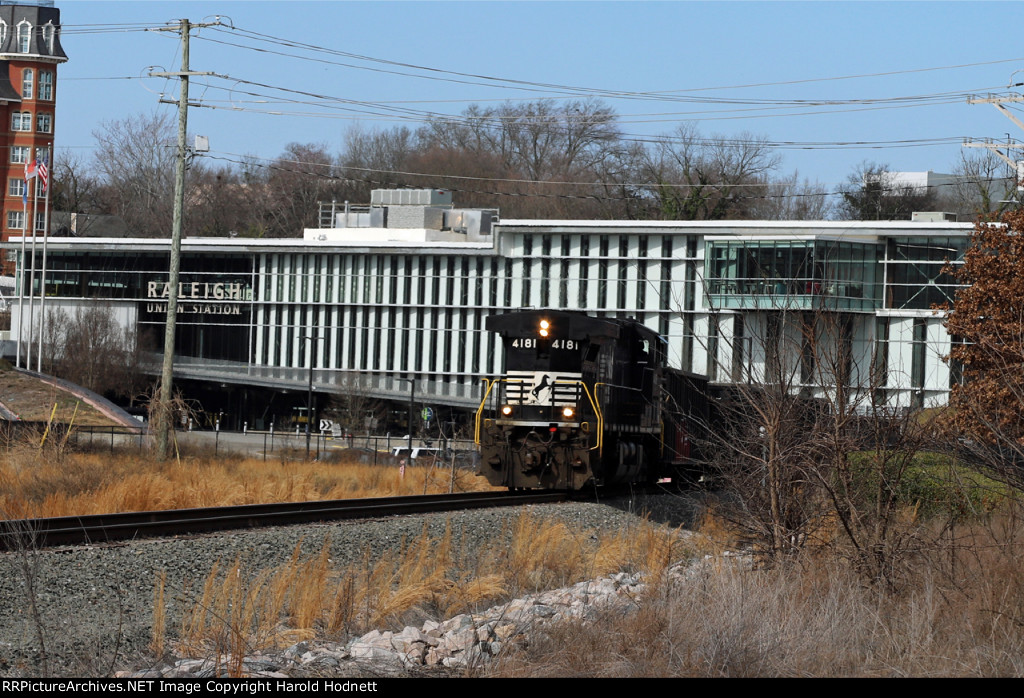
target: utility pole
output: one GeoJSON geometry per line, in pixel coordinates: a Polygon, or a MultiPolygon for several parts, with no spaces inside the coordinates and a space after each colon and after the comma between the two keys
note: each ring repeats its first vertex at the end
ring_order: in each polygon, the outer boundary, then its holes
{"type": "MultiPolygon", "coordinates": [[[[1017,192],[1024,190],[1024,160],[1011,159],[1012,151],[1024,149],[1024,144],[1014,144],[1010,143],[1000,144],[988,139],[984,141],[967,141],[963,143],[963,147],[986,148],[1003,160],[1011,169],[1017,181],[1017,192]],[[1005,149],[1006,153],[1001,152],[1000,148],[1005,149]]],[[[1024,123],[1002,104],[1007,103],[1024,102],[1024,95],[1010,95],[1000,97],[992,96],[981,98],[968,98],[968,104],[991,104],[1018,127],[1024,130],[1024,123]]],[[[1020,86],[1019,83],[1010,87],[1020,86]]]]}
{"type": "Polygon", "coordinates": [[[309,336],[302,336],[301,339],[310,341],[310,348],[309,361],[306,421],[306,460],[309,461],[310,449],[310,443],[313,426],[313,383],[317,342],[320,336],[314,335],[309,336]]]}
{"type": "Polygon", "coordinates": [[[149,73],[154,77],[180,77],[180,96],[177,103],[178,113],[177,153],[175,173],[175,196],[173,204],[172,233],[168,285],[169,296],[167,306],[162,371],[155,413],[157,424],[157,457],[165,461],[170,455],[170,432],[173,427],[170,408],[173,398],[173,365],[175,346],[176,315],[179,295],[180,257],[184,200],[185,173],[190,152],[187,146],[187,127],[189,83],[190,76],[211,74],[191,72],[189,62],[189,42],[191,29],[221,24],[218,17],[215,22],[192,25],[188,19],[181,19],[177,28],[170,27],[160,31],[179,31],[181,38],[182,59],[181,72],[149,73]]]}

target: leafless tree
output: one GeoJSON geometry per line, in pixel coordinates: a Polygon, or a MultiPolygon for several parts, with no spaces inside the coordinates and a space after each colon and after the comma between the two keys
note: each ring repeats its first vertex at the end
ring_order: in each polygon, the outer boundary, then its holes
{"type": "Polygon", "coordinates": [[[60,308],[48,310],[47,335],[44,339],[44,363],[50,367],[53,374],[98,393],[133,399],[140,392],[144,379],[141,369],[146,349],[133,331],[120,327],[111,307],[95,304],[86,308],[80,308],[71,314],[60,308]]]}
{"type": "Polygon", "coordinates": [[[745,132],[734,139],[721,136],[703,137],[691,122],[679,126],[673,134],[661,137],[647,153],[647,159],[641,174],[661,218],[687,220],[717,220],[749,217],[749,203],[764,193],[764,187],[769,177],[778,167],[780,159],[763,138],[745,132]]]}
{"type": "Polygon", "coordinates": [[[262,237],[266,231],[257,213],[264,204],[264,187],[258,181],[254,184],[237,171],[229,167],[210,168],[201,166],[193,172],[187,203],[190,214],[190,234],[212,237],[240,236],[249,237],[262,237]]]}
{"type": "Polygon", "coordinates": [[[62,214],[79,214],[80,223],[75,232],[81,234],[88,231],[89,214],[97,214],[100,210],[99,197],[99,183],[91,168],[78,153],[65,150],[57,150],[54,156],[51,196],[51,202],[55,212],[62,214]]]}
{"type": "MultiPolygon", "coordinates": [[[[461,190],[460,201],[471,200],[482,206],[492,206],[498,201],[505,215],[517,217],[589,217],[599,211],[602,188],[598,181],[622,143],[616,115],[610,107],[597,100],[575,100],[559,104],[543,101],[520,104],[507,103],[494,107],[471,106],[458,117],[433,120],[416,133],[416,154],[410,158],[414,171],[452,174],[451,165],[462,165],[455,173],[477,179],[448,181],[450,187],[461,190]]],[[[429,185],[423,180],[418,180],[420,186],[429,185]]]]}
{"type": "MultiPolygon", "coordinates": [[[[345,176],[343,199],[363,203],[369,201],[371,189],[390,187],[401,184],[405,181],[402,172],[410,171],[409,158],[415,151],[413,131],[405,127],[371,131],[355,125],[345,133],[342,153],[338,159],[339,174],[345,176]]],[[[453,170],[459,174],[466,174],[458,170],[453,170]]]]}
{"type": "Polygon", "coordinates": [[[129,116],[123,119],[105,122],[93,134],[98,144],[93,163],[102,186],[98,196],[103,212],[120,216],[126,223],[133,236],[146,237],[170,237],[176,150],[176,137],[170,112],[155,112],[148,115],[129,116]]]}
{"type": "Polygon", "coordinates": [[[939,193],[939,199],[943,204],[942,208],[958,214],[963,221],[1002,213],[1012,201],[1016,201],[1016,189],[1017,185],[1015,173],[1007,172],[1007,164],[989,150],[969,150],[964,149],[952,173],[957,176],[957,181],[939,193]]]}
{"type": "Polygon", "coordinates": [[[335,159],[324,144],[310,144],[292,143],[287,146],[284,153],[275,160],[268,170],[263,185],[263,204],[259,211],[266,221],[267,234],[272,237],[301,237],[305,228],[317,226],[319,213],[318,202],[331,200],[337,197],[340,184],[335,165],[335,159]]]}
{"type": "Polygon", "coordinates": [[[761,193],[755,194],[748,203],[748,210],[752,218],[767,220],[827,220],[833,217],[835,207],[832,195],[825,186],[817,182],[811,182],[805,179],[801,183],[797,171],[789,176],[771,180],[766,184],[761,193]]]}

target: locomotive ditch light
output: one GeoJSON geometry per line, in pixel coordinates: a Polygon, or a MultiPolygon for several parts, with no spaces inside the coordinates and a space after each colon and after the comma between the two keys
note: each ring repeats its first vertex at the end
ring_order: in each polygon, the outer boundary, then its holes
{"type": "Polygon", "coordinates": [[[503,416],[508,417],[512,415],[513,409],[511,405],[505,405],[501,407],[501,412],[503,416]]]}
{"type": "Polygon", "coordinates": [[[548,337],[550,332],[551,326],[550,322],[546,319],[542,319],[539,324],[539,333],[541,337],[548,337]]]}
{"type": "Polygon", "coordinates": [[[572,406],[565,406],[562,410],[562,416],[566,419],[572,419],[575,415],[575,408],[572,406]]]}

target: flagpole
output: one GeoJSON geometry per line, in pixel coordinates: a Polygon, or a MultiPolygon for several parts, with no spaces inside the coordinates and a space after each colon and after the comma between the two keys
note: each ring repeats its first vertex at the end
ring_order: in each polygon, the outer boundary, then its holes
{"type": "Polygon", "coordinates": [[[42,374],[43,338],[46,326],[45,303],[45,292],[47,265],[47,247],[49,227],[50,189],[48,182],[52,166],[52,146],[48,152],[46,161],[41,167],[41,171],[37,167],[37,181],[42,181],[45,195],[44,206],[43,247],[41,277],[40,306],[40,330],[37,361],[37,371],[42,374]]]}
{"type": "MultiPolygon", "coordinates": [[[[27,356],[26,367],[31,371],[32,361],[32,337],[34,322],[34,296],[36,241],[35,218],[36,206],[35,187],[31,190],[32,208],[32,214],[28,223],[31,227],[32,234],[31,241],[31,255],[32,261],[30,269],[29,290],[29,337],[27,347],[27,356]]],[[[36,176],[35,159],[33,158],[31,169],[31,181],[35,182],[36,176]]],[[[26,176],[26,187],[30,180],[26,176]]]]}
{"type": "MultiPolygon", "coordinates": [[[[25,348],[24,329],[25,324],[24,307],[25,281],[25,266],[27,262],[26,251],[26,232],[24,222],[27,218],[28,184],[27,177],[23,180],[24,186],[23,193],[23,224],[20,249],[21,257],[19,266],[20,278],[18,292],[18,314],[19,320],[17,353],[16,358],[16,364],[17,368],[22,368],[22,356],[25,348]]],[[[31,336],[28,341],[31,342],[31,336]]]]}

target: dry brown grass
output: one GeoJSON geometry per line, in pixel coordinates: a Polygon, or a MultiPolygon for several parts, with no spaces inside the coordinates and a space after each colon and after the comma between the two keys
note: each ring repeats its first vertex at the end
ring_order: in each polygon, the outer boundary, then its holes
{"type": "MultiPolygon", "coordinates": [[[[181,649],[194,655],[226,656],[263,647],[287,645],[311,637],[334,637],[431,618],[443,618],[491,605],[528,591],[573,583],[615,570],[660,568],[677,555],[687,555],[678,532],[641,521],[632,530],[600,534],[593,531],[572,531],[561,522],[546,520],[527,512],[483,550],[472,550],[454,538],[450,528],[438,537],[424,531],[392,552],[371,560],[368,552],[361,564],[338,569],[331,565],[329,540],[319,554],[303,560],[297,547],[288,563],[274,569],[245,574],[239,560],[226,567],[219,565],[210,572],[184,616],[178,639],[181,649]]],[[[153,646],[163,646],[165,638],[153,636],[153,646]]]]}
{"type": "Polygon", "coordinates": [[[945,545],[918,552],[900,587],[866,585],[836,549],[802,553],[772,567],[752,567],[737,557],[717,555],[695,562],[685,583],[665,575],[669,563],[698,558],[715,543],[685,539],[662,527],[639,523],[631,530],[601,534],[524,514],[483,550],[467,550],[450,531],[432,537],[426,531],[391,554],[340,570],[330,564],[328,547],[305,559],[296,549],[287,565],[246,576],[238,563],[210,572],[180,633],[183,645],[205,656],[233,657],[270,644],[282,645],[309,638],[340,638],[372,628],[393,628],[491,605],[539,588],[567,584],[613,570],[644,570],[650,586],[632,613],[610,612],[588,621],[565,621],[532,635],[527,645],[509,645],[495,662],[474,666],[472,676],[691,676],[714,677],[791,676],[1022,676],[1024,667],[1024,521],[1008,509],[998,515],[950,530],[945,545]]]}
{"type": "MultiPolygon", "coordinates": [[[[403,477],[397,467],[339,463],[312,463],[297,461],[268,461],[231,457],[186,459],[162,463],[137,454],[69,454],[57,459],[48,451],[26,446],[13,449],[0,462],[0,510],[6,518],[29,518],[292,501],[354,498],[447,492],[451,474],[445,470],[407,466],[403,477]]],[[[465,471],[456,471],[455,492],[492,489],[483,479],[465,471]]]]}
{"type": "Polygon", "coordinates": [[[919,552],[900,588],[866,585],[836,550],[804,553],[771,568],[753,568],[721,558],[686,581],[650,590],[633,615],[609,613],[588,622],[564,622],[532,638],[528,647],[513,648],[493,664],[476,667],[476,675],[515,677],[615,676],[743,677],[784,676],[1024,676],[1024,524],[1010,511],[958,528],[942,546],[919,552]]]}

